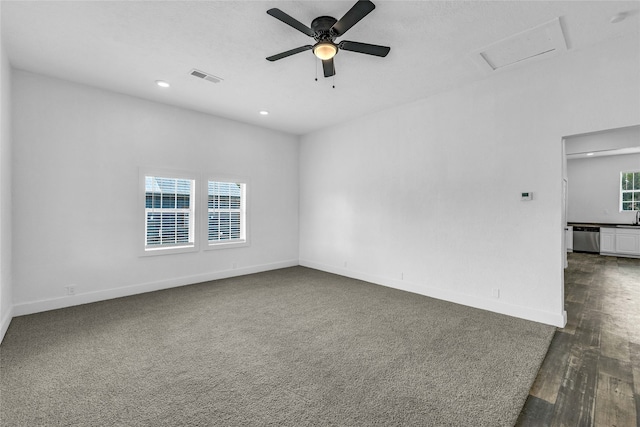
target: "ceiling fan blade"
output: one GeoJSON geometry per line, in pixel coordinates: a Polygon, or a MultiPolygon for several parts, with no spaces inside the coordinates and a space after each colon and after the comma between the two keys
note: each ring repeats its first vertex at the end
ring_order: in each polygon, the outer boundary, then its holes
{"type": "Polygon", "coordinates": [[[343,50],[384,57],[389,53],[390,47],[376,45],[364,43],[349,41],[343,41],[339,43],[339,48],[343,50]]]}
{"type": "Polygon", "coordinates": [[[336,36],[340,36],[345,33],[353,26],[368,14],[375,9],[375,5],[371,1],[365,0],[360,0],[338,21],[333,25],[332,30],[336,36]]]}
{"type": "Polygon", "coordinates": [[[335,75],[335,67],[333,58],[326,60],[322,60],[324,75],[324,77],[330,77],[334,75],[335,75]]]}
{"type": "Polygon", "coordinates": [[[315,34],[313,30],[307,26],[303,24],[294,18],[277,8],[274,8],[267,10],[267,14],[268,14],[303,33],[311,37],[315,34]]]}
{"type": "Polygon", "coordinates": [[[311,45],[307,45],[305,46],[304,46],[289,50],[266,58],[267,60],[272,61],[272,62],[301,52],[312,49],[314,47],[311,45]]]}

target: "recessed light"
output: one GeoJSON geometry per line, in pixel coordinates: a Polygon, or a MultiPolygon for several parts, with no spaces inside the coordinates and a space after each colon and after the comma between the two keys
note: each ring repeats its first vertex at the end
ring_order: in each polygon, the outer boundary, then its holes
{"type": "Polygon", "coordinates": [[[612,16],[610,19],[610,23],[618,23],[622,21],[627,17],[627,13],[625,12],[621,12],[617,14],[612,16]]]}
{"type": "Polygon", "coordinates": [[[587,152],[587,156],[592,156],[595,154],[592,152],[588,153],[587,152]]]}
{"type": "Polygon", "coordinates": [[[161,87],[166,88],[170,87],[170,84],[165,81],[160,80],[156,80],[156,84],[161,87]]]}
{"type": "Polygon", "coordinates": [[[265,110],[262,110],[258,113],[261,115],[265,116],[269,114],[269,112],[265,110]]]}

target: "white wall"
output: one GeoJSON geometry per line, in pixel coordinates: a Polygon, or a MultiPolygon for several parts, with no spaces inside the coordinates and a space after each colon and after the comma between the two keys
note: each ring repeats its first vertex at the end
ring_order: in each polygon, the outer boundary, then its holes
{"type": "Polygon", "coordinates": [[[372,115],[303,137],[300,150],[300,262],[304,265],[481,308],[556,325],[563,325],[562,186],[562,136],[640,123],[640,108],[637,96],[640,90],[639,43],[634,37],[602,44],[587,52],[579,51],[492,76],[475,84],[372,115]],[[521,191],[534,191],[534,201],[519,201],[521,191]],[[499,298],[493,298],[493,289],[499,289],[499,298]]]}
{"type": "Polygon", "coordinates": [[[12,231],[11,176],[12,172],[11,151],[12,145],[11,138],[11,67],[0,39],[0,343],[4,336],[13,315],[12,294],[12,231]]]}
{"type": "Polygon", "coordinates": [[[298,146],[297,137],[199,113],[21,71],[13,70],[14,158],[13,169],[14,309],[16,315],[212,279],[298,264],[298,146]],[[144,242],[140,221],[138,170],[140,166],[243,176],[250,179],[250,247],[159,256],[139,257],[139,246],[144,242]],[[77,295],[66,297],[64,287],[75,283],[77,295]]]}
{"type": "Polygon", "coordinates": [[[299,151],[295,137],[206,115],[20,71],[12,72],[13,153],[13,301],[16,315],[198,281],[296,264],[299,255],[301,264],[478,307],[556,325],[563,324],[561,190],[562,136],[640,124],[638,40],[627,38],[509,72],[500,72],[478,83],[303,137],[299,151]],[[138,258],[138,166],[147,166],[249,176],[252,182],[251,219],[251,246],[246,248],[138,258]],[[534,191],[534,202],[519,202],[520,191],[534,191]],[[76,284],[78,296],[64,297],[64,285],[76,284]],[[492,298],[493,289],[500,289],[499,298],[492,298]],[[301,221],[298,252],[298,217],[301,221]]]}
{"type": "Polygon", "coordinates": [[[640,125],[621,128],[579,135],[570,136],[565,138],[566,148],[567,155],[575,154],[579,154],[592,152],[597,153],[608,152],[612,150],[619,150],[623,149],[636,148],[640,146],[640,125]]]}
{"type": "Polygon", "coordinates": [[[629,154],[569,160],[568,165],[569,189],[568,196],[568,222],[608,223],[631,224],[635,219],[635,212],[619,212],[620,184],[620,171],[640,171],[640,154],[629,154]]]}

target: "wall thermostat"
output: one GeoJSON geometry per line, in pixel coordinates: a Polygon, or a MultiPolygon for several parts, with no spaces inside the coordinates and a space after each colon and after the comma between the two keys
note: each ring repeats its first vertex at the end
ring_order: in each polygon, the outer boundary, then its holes
{"type": "Polygon", "coordinates": [[[521,200],[524,201],[529,201],[533,200],[533,193],[531,192],[522,192],[521,195],[521,200]]]}

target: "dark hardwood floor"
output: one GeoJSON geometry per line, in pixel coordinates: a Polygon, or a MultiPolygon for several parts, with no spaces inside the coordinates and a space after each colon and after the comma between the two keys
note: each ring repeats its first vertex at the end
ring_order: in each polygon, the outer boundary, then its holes
{"type": "Polygon", "coordinates": [[[640,259],[610,257],[591,254],[569,253],[569,266],[565,271],[565,305],[568,316],[567,326],[557,329],[549,350],[529,394],[516,426],[595,426],[640,427],[640,259]]]}

